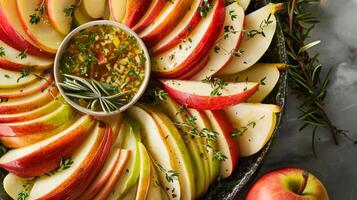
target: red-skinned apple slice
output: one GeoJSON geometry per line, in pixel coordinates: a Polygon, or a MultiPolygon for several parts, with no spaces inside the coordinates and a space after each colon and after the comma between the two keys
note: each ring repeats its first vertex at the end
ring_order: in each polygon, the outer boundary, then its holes
{"type": "Polygon", "coordinates": [[[53,64],[53,59],[28,55],[24,58],[20,58],[21,51],[19,51],[13,48],[5,43],[1,40],[0,41],[0,45],[3,49],[5,54],[4,56],[0,57],[0,68],[2,68],[10,70],[20,70],[27,67],[32,67],[36,70],[44,70],[50,68],[53,64]]]}
{"type": "Polygon", "coordinates": [[[177,1],[167,2],[165,7],[162,9],[160,14],[154,20],[151,24],[142,31],[138,34],[143,40],[148,47],[151,47],[159,41],[169,32],[181,21],[185,14],[190,8],[190,6],[193,2],[193,0],[181,0],[177,1]]]}
{"type": "Polygon", "coordinates": [[[10,45],[14,48],[18,49],[20,51],[26,51],[27,53],[35,56],[52,57],[54,56],[54,53],[47,52],[38,47],[27,34],[25,30],[22,25],[20,18],[17,12],[17,6],[15,0],[0,0],[0,23],[3,30],[6,34],[12,41],[10,45]]]}
{"type": "Polygon", "coordinates": [[[201,5],[202,7],[202,5],[204,1],[202,0],[195,0],[188,11],[181,21],[176,25],[173,30],[161,39],[156,45],[152,47],[151,52],[152,50],[152,56],[158,55],[172,48],[178,44],[189,35],[192,31],[199,23],[201,19],[201,16],[198,10],[201,5]]]}
{"type": "Polygon", "coordinates": [[[0,114],[13,114],[23,112],[27,112],[35,109],[40,107],[54,99],[55,97],[59,92],[57,88],[50,86],[48,88],[43,91],[39,92],[35,94],[19,98],[15,98],[9,99],[7,101],[0,104],[0,114]]]}
{"type": "Polygon", "coordinates": [[[61,159],[72,154],[82,142],[83,139],[87,137],[88,133],[87,131],[90,129],[93,122],[92,118],[89,116],[84,116],[79,120],[64,131],[54,136],[33,145],[26,147],[18,149],[11,150],[4,155],[0,159],[0,166],[8,171],[13,173],[21,177],[33,177],[42,175],[56,168],[58,165],[61,159]]]}
{"type": "Polygon", "coordinates": [[[117,22],[121,22],[123,19],[125,15],[126,11],[126,7],[127,1],[125,0],[108,0],[108,4],[110,13],[110,18],[115,21],[117,22]]]}
{"type": "Polygon", "coordinates": [[[79,198],[80,196],[92,182],[96,177],[100,171],[102,169],[107,158],[113,143],[113,137],[110,126],[108,126],[101,122],[99,124],[90,135],[76,151],[71,157],[73,161],[73,163],[70,168],[56,173],[50,176],[42,176],[36,180],[30,192],[29,199],[61,199],[74,200],[79,198]]]}
{"type": "Polygon", "coordinates": [[[245,33],[239,49],[244,52],[239,57],[235,57],[224,67],[217,74],[223,75],[227,75],[237,73],[243,71],[247,69],[256,63],[264,54],[269,47],[275,34],[277,24],[276,20],[275,13],[283,8],[285,4],[275,4],[271,3],[261,8],[246,16],[245,33]],[[250,34],[254,30],[259,30],[264,32],[264,34],[250,34]],[[268,19],[269,23],[265,25],[261,23],[268,19]]]}
{"type": "Polygon", "coordinates": [[[70,32],[72,21],[72,16],[64,12],[64,10],[72,7],[76,5],[77,0],[63,0],[59,1],[55,0],[45,0],[47,16],[52,26],[60,33],[64,35],[68,34],[70,32]]]}
{"type": "Polygon", "coordinates": [[[187,38],[170,50],[151,58],[153,59],[151,61],[154,75],[165,78],[174,78],[185,73],[191,69],[207,56],[207,54],[214,45],[215,40],[218,38],[219,33],[220,32],[216,30],[221,30],[225,17],[225,13],[224,4],[222,0],[216,0],[218,1],[213,1],[214,7],[208,12],[206,17],[202,18],[197,26],[191,33],[187,38]]]}
{"type": "Polygon", "coordinates": [[[71,126],[75,121],[79,119],[80,118],[76,116],[66,122],[57,128],[56,129],[44,132],[27,135],[14,137],[0,137],[0,140],[5,147],[12,148],[22,148],[31,145],[46,139],[55,135],[63,131],[71,126]]]}
{"type": "Polygon", "coordinates": [[[216,73],[221,69],[235,56],[240,56],[239,52],[238,54],[241,39],[243,36],[243,27],[245,18],[245,14],[243,8],[236,3],[232,3],[225,9],[226,11],[224,24],[219,36],[215,43],[214,47],[208,52],[209,61],[203,69],[191,78],[193,80],[203,80],[208,77],[210,77],[216,73]]]}
{"type": "Polygon", "coordinates": [[[278,63],[259,63],[246,70],[233,75],[224,76],[222,77],[225,81],[242,82],[248,81],[252,81],[260,83],[259,90],[247,100],[247,102],[254,103],[259,103],[263,101],[271,92],[275,87],[279,80],[280,76],[279,69],[286,67],[286,64],[278,63]]]}
{"type": "Polygon", "coordinates": [[[82,0],[80,5],[83,11],[85,11],[88,16],[92,18],[97,19],[103,17],[104,13],[105,3],[107,1],[103,0],[82,0]]]}
{"type": "Polygon", "coordinates": [[[206,56],[202,61],[195,66],[190,70],[177,77],[176,79],[181,80],[187,80],[189,79],[204,68],[207,64],[208,63],[210,58],[208,57],[210,56],[206,56]]]}
{"type": "Polygon", "coordinates": [[[241,7],[245,10],[247,10],[248,7],[251,1],[252,0],[236,0],[237,3],[241,6],[243,6],[241,7]]]}
{"type": "Polygon", "coordinates": [[[243,102],[256,92],[258,89],[259,84],[251,82],[237,83],[229,83],[227,82],[225,86],[218,88],[212,87],[211,83],[207,83],[199,81],[175,80],[161,80],[163,88],[167,91],[168,95],[172,98],[177,102],[187,107],[196,109],[201,110],[219,110],[243,102]]]}
{"type": "Polygon", "coordinates": [[[48,131],[52,130],[58,127],[63,124],[72,117],[74,111],[71,106],[67,105],[68,104],[63,104],[54,111],[48,114],[38,118],[29,121],[12,123],[4,123],[0,124],[0,136],[7,137],[12,137],[21,136],[48,131]]]}
{"type": "Polygon", "coordinates": [[[11,173],[7,174],[9,175],[6,175],[3,181],[3,186],[6,193],[13,199],[17,199],[19,195],[24,189],[23,185],[27,185],[29,181],[26,179],[21,178],[11,173]]]}
{"type": "Polygon", "coordinates": [[[101,190],[95,197],[96,200],[107,200],[109,196],[117,182],[121,174],[123,173],[124,169],[125,166],[129,158],[130,154],[130,150],[121,150],[120,153],[120,157],[114,170],[111,176],[101,190]]]}
{"type": "Polygon", "coordinates": [[[42,91],[47,88],[47,87],[53,83],[53,80],[52,75],[48,74],[47,75],[35,82],[31,84],[23,86],[18,88],[0,89],[0,97],[5,98],[17,98],[26,96],[42,91]]]}
{"type": "Polygon", "coordinates": [[[136,1],[128,0],[126,6],[126,12],[123,21],[124,24],[131,28],[140,20],[147,11],[150,5],[152,0],[134,0],[136,1]]]}
{"type": "Polygon", "coordinates": [[[219,175],[223,178],[227,178],[232,174],[238,163],[239,155],[239,144],[232,136],[234,129],[230,123],[230,122],[224,111],[220,110],[221,111],[211,111],[207,110],[205,112],[209,120],[213,130],[218,133],[217,139],[219,152],[214,153],[222,153],[222,156],[226,158],[220,160],[220,171],[219,175]]]}
{"type": "Polygon", "coordinates": [[[18,79],[22,76],[21,72],[3,69],[4,68],[0,68],[0,89],[21,87],[29,84],[37,80],[39,75],[40,77],[43,72],[41,71],[37,71],[33,72],[29,75],[20,79],[18,79]]]}
{"type": "Polygon", "coordinates": [[[142,31],[152,23],[161,12],[162,8],[163,9],[167,2],[166,0],[152,0],[150,5],[148,9],[144,15],[139,21],[133,28],[134,31],[138,33],[142,31]]]}
{"type": "Polygon", "coordinates": [[[48,18],[46,14],[42,14],[41,19],[36,25],[36,23],[32,24],[30,21],[30,16],[34,14],[35,10],[39,7],[38,0],[16,0],[17,4],[17,10],[21,20],[21,22],[26,32],[30,37],[34,43],[44,50],[51,53],[56,53],[56,52],[65,36],[59,33],[51,26],[48,18]]]}
{"type": "Polygon", "coordinates": [[[104,185],[105,185],[112,175],[115,169],[117,164],[120,160],[120,149],[116,148],[113,148],[109,154],[108,158],[103,168],[96,178],[81,196],[79,200],[84,200],[93,199],[98,193],[104,185]]]}
{"type": "Polygon", "coordinates": [[[256,153],[261,150],[264,146],[270,139],[276,127],[276,113],[282,112],[279,106],[266,104],[257,104],[243,103],[238,105],[225,109],[225,112],[234,128],[239,131],[239,135],[237,139],[240,147],[240,155],[244,157],[250,156],[256,153]]]}

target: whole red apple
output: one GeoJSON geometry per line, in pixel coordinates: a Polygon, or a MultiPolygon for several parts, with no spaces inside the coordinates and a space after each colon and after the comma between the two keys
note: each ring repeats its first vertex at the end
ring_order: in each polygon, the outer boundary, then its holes
{"type": "Polygon", "coordinates": [[[265,175],[258,180],[253,186],[250,190],[245,200],[327,200],[329,199],[327,191],[323,185],[315,176],[308,172],[304,170],[296,168],[286,168],[273,171],[265,175]]]}

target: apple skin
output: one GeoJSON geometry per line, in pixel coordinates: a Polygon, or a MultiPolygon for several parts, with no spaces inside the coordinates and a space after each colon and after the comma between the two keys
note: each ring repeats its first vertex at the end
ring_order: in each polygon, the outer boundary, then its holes
{"type": "Polygon", "coordinates": [[[137,0],[133,1],[127,1],[127,7],[125,16],[123,21],[125,25],[126,25],[131,28],[136,24],[145,13],[149,7],[152,0],[137,0]]]}
{"type": "Polygon", "coordinates": [[[155,18],[159,15],[161,10],[163,9],[167,2],[166,0],[152,0],[152,8],[149,7],[147,11],[147,15],[146,13],[132,29],[137,33],[141,32],[143,30],[152,23],[155,18]]]}
{"type": "Polygon", "coordinates": [[[55,169],[62,158],[72,154],[80,145],[87,136],[87,132],[92,125],[94,121],[90,119],[83,124],[79,126],[65,136],[48,145],[45,146],[40,149],[29,154],[12,161],[5,163],[0,163],[0,167],[1,167],[12,173],[16,174],[17,176],[26,178],[40,176],[55,169]]]}
{"type": "Polygon", "coordinates": [[[176,79],[183,80],[188,80],[192,77],[197,73],[203,69],[209,61],[209,56],[206,56],[204,59],[193,68],[189,71],[177,77],[175,77],[176,79]]]}
{"type": "Polygon", "coordinates": [[[307,172],[308,176],[306,186],[301,194],[297,194],[299,189],[303,186],[304,179],[303,175],[305,171],[301,169],[295,168],[286,168],[282,169],[278,169],[266,174],[257,181],[250,190],[245,200],[329,200],[328,194],[325,188],[321,182],[313,175],[307,172]]]}

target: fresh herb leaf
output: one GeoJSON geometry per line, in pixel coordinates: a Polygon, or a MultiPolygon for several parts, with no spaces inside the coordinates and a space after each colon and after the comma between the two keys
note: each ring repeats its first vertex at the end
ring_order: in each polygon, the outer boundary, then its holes
{"type": "Polygon", "coordinates": [[[18,77],[17,82],[18,82],[22,79],[30,75],[33,69],[33,67],[25,67],[27,68],[23,68],[20,70],[20,74],[21,74],[19,78],[18,77]]]}
{"type": "Polygon", "coordinates": [[[0,57],[2,57],[6,56],[5,52],[5,48],[4,47],[0,47],[0,57]]]}
{"type": "Polygon", "coordinates": [[[198,7],[198,11],[201,17],[206,17],[209,11],[213,8],[213,4],[207,0],[203,0],[202,4],[198,7]]]}

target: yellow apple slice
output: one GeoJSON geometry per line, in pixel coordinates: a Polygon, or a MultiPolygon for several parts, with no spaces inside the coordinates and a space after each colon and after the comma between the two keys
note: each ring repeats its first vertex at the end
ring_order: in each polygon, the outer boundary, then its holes
{"type": "Polygon", "coordinates": [[[135,198],[137,191],[138,184],[136,184],[131,188],[130,189],[122,198],[119,199],[122,200],[131,200],[135,199],[135,198]]]}
{"type": "Polygon", "coordinates": [[[81,2],[81,6],[83,10],[84,11],[85,11],[88,16],[95,19],[103,17],[104,13],[105,4],[105,0],[82,0],[81,2]]]}
{"type": "Polygon", "coordinates": [[[45,13],[41,15],[41,20],[37,23],[32,24],[30,21],[30,16],[34,14],[39,5],[37,0],[16,0],[17,4],[17,9],[21,19],[22,24],[27,33],[34,42],[37,45],[41,48],[51,53],[56,53],[56,52],[65,36],[59,33],[51,26],[48,18],[45,13]]]}
{"type": "Polygon", "coordinates": [[[6,175],[3,181],[3,186],[6,193],[13,199],[18,199],[20,193],[26,189],[32,188],[31,187],[31,179],[26,179],[16,176],[15,174],[9,173],[10,174],[6,175]]]}
{"type": "Polygon", "coordinates": [[[145,147],[142,143],[139,143],[140,161],[140,174],[138,182],[138,186],[136,195],[135,200],[146,200],[147,198],[148,191],[149,191],[151,171],[151,160],[147,151],[145,147]]]}
{"type": "Polygon", "coordinates": [[[54,99],[58,93],[59,92],[57,88],[50,86],[43,91],[42,91],[35,94],[19,98],[12,98],[7,101],[0,104],[0,114],[11,114],[30,111],[40,107],[54,99]]]}
{"type": "Polygon", "coordinates": [[[30,192],[29,199],[78,199],[102,168],[111,147],[110,140],[109,140],[111,132],[108,132],[107,126],[103,126],[101,123],[97,123],[93,130],[83,142],[83,143],[71,156],[73,163],[69,168],[55,173],[50,176],[45,175],[38,178],[35,182],[30,192]]]}
{"type": "Polygon", "coordinates": [[[275,13],[283,8],[283,4],[277,4],[269,3],[269,4],[261,8],[246,16],[246,21],[245,32],[242,43],[239,48],[243,53],[239,57],[235,57],[223,68],[217,74],[223,75],[227,75],[237,73],[243,71],[247,69],[256,63],[262,57],[269,47],[272,41],[276,28],[277,24],[276,20],[275,13]]]}
{"type": "Polygon", "coordinates": [[[279,113],[281,110],[279,106],[266,104],[260,104],[242,103],[224,110],[235,129],[236,136],[239,142],[240,154],[241,156],[245,157],[253,155],[262,149],[264,146],[270,139],[276,127],[276,113],[279,113]]]}
{"type": "Polygon", "coordinates": [[[19,78],[22,76],[21,72],[8,70],[1,68],[0,69],[0,89],[4,89],[21,87],[29,84],[39,79],[35,76],[39,76],[44,72],[40,71],[31,72],[30,75],[26,76],[27,77],[19,78]]]}
{"type": "Polygon", "coordinates": [[[65,11],[67,9],[75,8],[77,1],[78,0],[59,0],[61,1],[55,0],[45,0],[46,7],[46,11],[50,22],[53,27],[60,33],[64,35],[68,34],[70,32],[72,21],[72,17],[71,13],[67,14],[65,11]]]}
{"type": "Polygon", "coordinates": [[[252,0],[236,0],[237,3],[241,6],[243,6],[241,7],[245,10],[247,10],[248,7],[251,1],[252,0]]]}
{"type": "Polygon", "coordinates": [[[223,76],[222,78],[226,81],[239,82],[252,81],[260,83],[259,90],[246,101],[248,102],[255,103],[259,103],[263,101],[271,92],[279,81],[280,75],[279,69],[284,67],[287,64],[275,63],[259,63],[246,70],[233,75],[223,76]]]}
{"type": "Polygon", "coordinates": [[[209,60],[205,67],[201,69],[201,71],[194,75],[191,79],[194,80],[203,80],[208,77],[210,77],[216,73],[226,65],[230,60],[236,56],[240,56],[238,51],[243,35],[243,26],[245,22],[245,15],[244,11],[241,6],[236,3],[233,3],[225,8],[225,17],[224,24],[221,30],[220,34],[213,47],[208,54],[209,60]]]}
{"type": "Polygon", "coordinates": [[[111,19],[117,22],[121,22],[122,21],[124,17],[126,12],[126,8],[127,0],[108,0],[109,7],[110,13],[110,19],[111,19]]]}
{"type": "Polygon", "coordinates": [[[1,67],[0,68],[3,68],[11,70],[16,70],[18,71],[25,68],[32,67],[36,70],[44,70],[50,68],[53,64],[53,59],[49,58],[33,56],[31,55],[27,55],[25,51],[25,57],[21,57],[22,52],[15,49],[5,43],[1,40],[0,41],[0,46],[3,48],[5,56],[0,57],[0,63],[1,67]]]}
{"type": "Polygon", "coordinates": [[[82,9],[82,7],[77,7],[79,8],[75,9],[74,16],[73,15],[74,23],[75,25],[79,26],[90,21],[94,20],[94,18],[92,18],[85,13],[82,9]]]}
{"type": "Polygon", "coordinates": [[[47,74],[42,78],[35,82],[31,84],[23,86],[18,88],[14,88],[0,89],[0,97],[5,98],[15,98],[27,96],[44,90],[45,89],[50,85],[52,84],[54,80],[53,79],[51,74],[47,74]]]}
{"type": "Polygon", "coordinates": [[[172,156],[171,150],[168,146],[165,136],[162,130],[152,116],[147,112],[143,109],[137,106],[133,106],[126,112],[132,117],[139,122],[142,132],[142,141],[152,157],[155,167],[158,172],[159,179],[161,184],[163,188],[167,188],[167,193],[170,199],[181,199],[181,185],[179,181],[175,177],[171,182],[167,181],[165,172],[173,172],[177,170],[176,165],[173,161],[177,159],[172,156]],[[161,171],[157,168],[164,169],[161,171]]]}

